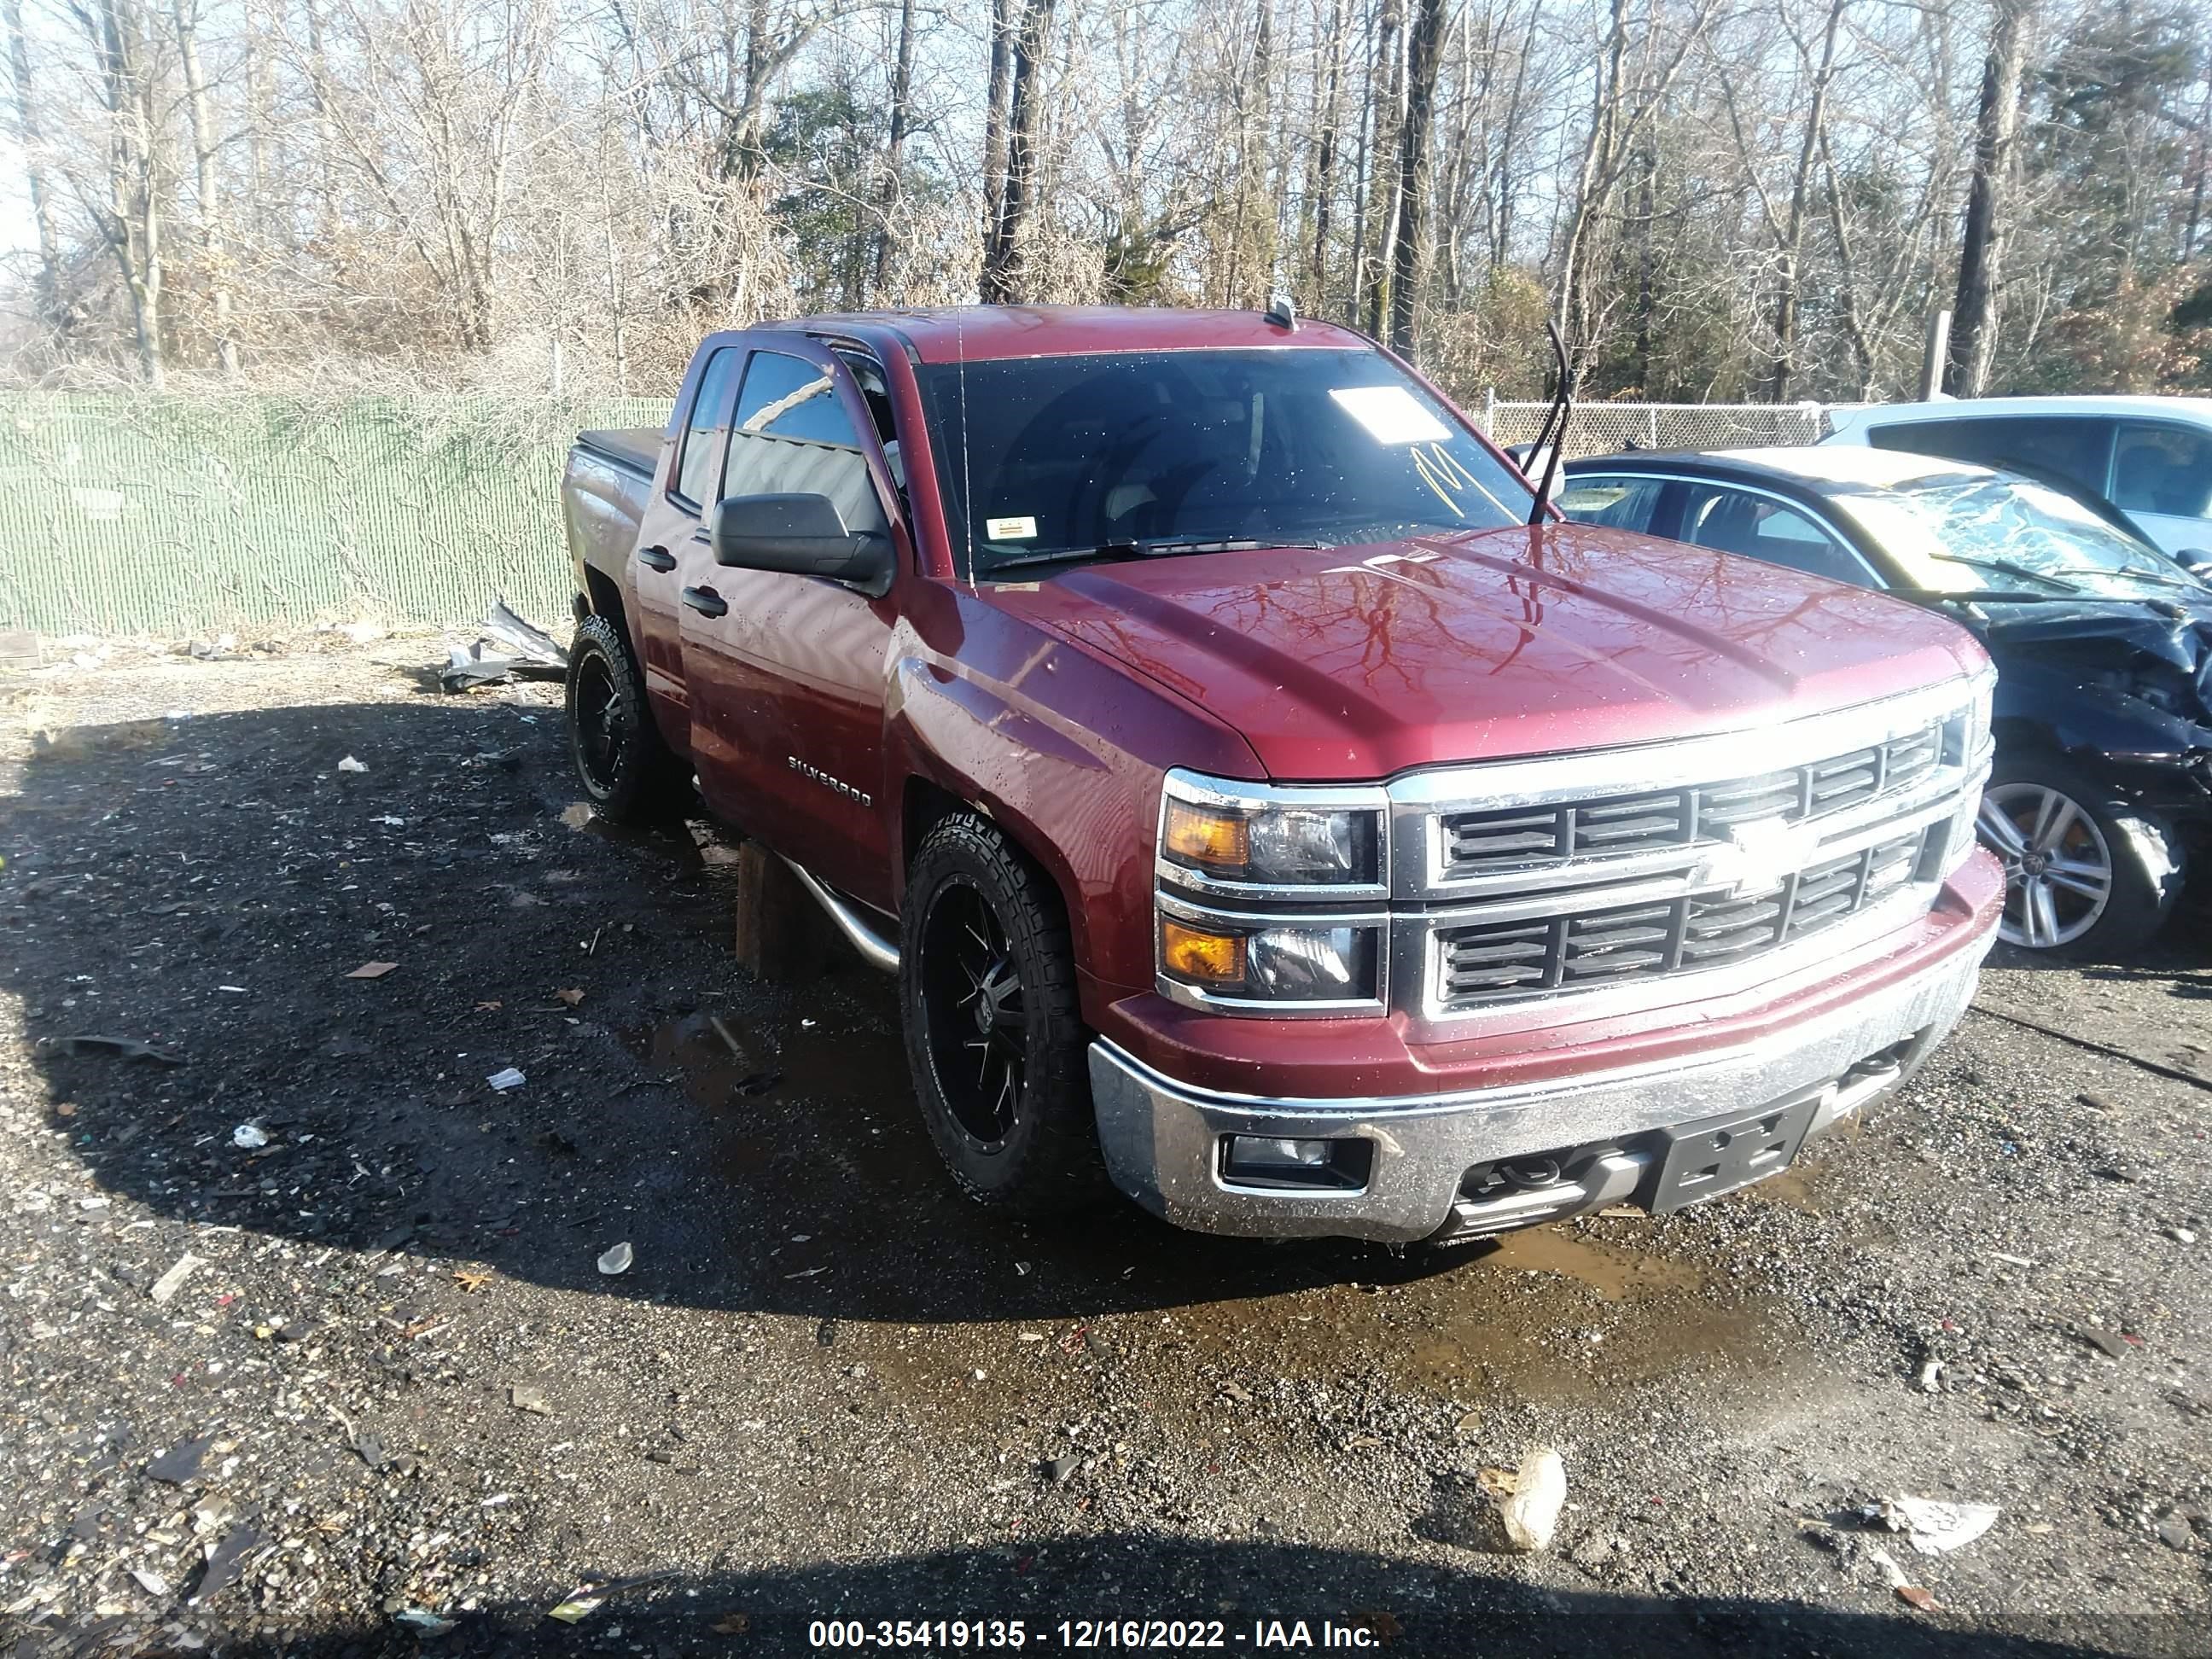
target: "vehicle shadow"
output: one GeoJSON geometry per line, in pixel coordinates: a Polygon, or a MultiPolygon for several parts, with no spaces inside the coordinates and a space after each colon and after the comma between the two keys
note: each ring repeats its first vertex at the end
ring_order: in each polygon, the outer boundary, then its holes
{"type": "Polygon", "coordinates": [[[452,1613],[453,1627],[428,1647],[399,1623],[287,1631],[281,1639],[240,1632],[222,1651],[307,1659],[364,1659],[420,1653],[478,1656],[623,1650],[646,1653],[799,1653],[863,1645],[851,1637],[930,1620],[933,1649],[1007,1652],[1019,1645],[1033,1650],[1119,1650],[1130,1644],[1122,1632],[1097,1629],[1101,1620],[1164,1621],[1151,1646],[1176,1652],[1365,1648],[1415,1659],[1460,1659],[1470,1654],[1713,1656],[1767,1659],[1868,1655],[1887,1659],[2078,1659],[2095,1654],[2177,1655],[2198,1650],[2180,1618],[2018,1619],[2008,1632],[1981,1632],[1949,1615],[1859,1612],[1714,1595],[1663,1596],[1542,1589],[1507,1576],[1294,1543],[1200,1541],[1139,1534],[1112,1534],[861,1563],[630,1578],[599,1591],[605,1599],[573,1626],[545,1615],[585,1585],[550,1583],[538,1601],[452,1613]],[[976,1635],[957,1644],[933,1628],[936,1620],[969,1620],[976,1635]],[[1165,1646],[1176,1621],[1192,1641],[1165,1646]]]}
{"type": "Polygon", "coordinates": [[[1322,1284],[1396,1282],[1459,1270],[1473,1257],[1342,1244],[1194,1240],[1124,1206],[1062,1228],[1025,1227],[983,1213],[951,1190],[912,1104],[890,983],[854,962],[798,987],[758,983],[731,956],[726,854],[681,828],[608,834],[577,806],[556,710],[463,698],[304,707],[42,733],[15,796],[0,796],[0,991],[17,1000],[46,1115],[101,1187],[178,1222],[236,1227],[307,1245],[388,1249],[485,1263],[531,1282],[683,1304],[874,1321],[1014,1320],[1244,1300],[1322,1284]],[[635,1267],[613,1279],[594,1264],[617,1241],[631,1244],[635,1267]],[[513,1067],[526,1080],[502,1091],[487,1079],[513,1067]]]}

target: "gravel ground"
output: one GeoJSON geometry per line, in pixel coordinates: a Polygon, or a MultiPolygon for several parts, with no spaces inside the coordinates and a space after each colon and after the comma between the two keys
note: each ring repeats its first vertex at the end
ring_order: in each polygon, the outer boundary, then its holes
{"type": "Polygon", "coordinates": [[[440,696],[422,677],[441,641],[316,635],[209,661],[118,646],[106,661],[0,678],[0,1652],[362,1654],[805,1652],[814,1619],[1025,1620],[1030,1648],[1079,1647],[1085,1619],[1218,1620],[1223,1650],[1265,1649],[1269,1629],[1405,1652],[2176,1654],[2207,1651],[2212,1460],[2206,1124],[2212,1086],[2212,947],[2200,912],[2149,965],[2088,970],[1993,964],[1977,1011],[1918,1083],[1759,1189],[1666,1219],[1613,1216],[1453,1254],[1217,1241],[1171,1232],[1132,1210],[1065,1233],[987,1218],[950,1193],[909,1102],[889,987],[854,963],[796,988],[754,983],[728,954],[727,851],[695,834],[607,835],[575,806],[554,686],[440,696]],[[1497,1553],[1484,1473],[1557,1447],[1570,1485],[1558,1541],[1533,1557],[1497,1553]],[[1988,1534],[1938,1556],[1859,1523],[1858,1507],[1900,1494],[2000,1506],[1988,1534]]]}

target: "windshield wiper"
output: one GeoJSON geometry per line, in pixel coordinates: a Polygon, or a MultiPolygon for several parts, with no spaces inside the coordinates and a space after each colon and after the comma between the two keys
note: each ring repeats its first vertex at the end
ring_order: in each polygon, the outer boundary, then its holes
{"type": "Polygon", "coordinates": [[[1018,554],[996,560],[980,574],[988,578],[1009,569],[1095,559],[1133,559],[1186,554],[1254,550],[1275,548],[1322,549],[1333,544],[1316,539],[1261,538],[1228,538],[1191,537],[1139,538],[1110,541],[1091,547],[1039,550],[1018,554]]]}
{"type": "Polygon", "coordinates": [[[2079,594],[2081,590],[2058,578],[2016,562],[1942,552],[1933,556],[1945,562],[2039,582],[2069,594],[2079,594]]]}

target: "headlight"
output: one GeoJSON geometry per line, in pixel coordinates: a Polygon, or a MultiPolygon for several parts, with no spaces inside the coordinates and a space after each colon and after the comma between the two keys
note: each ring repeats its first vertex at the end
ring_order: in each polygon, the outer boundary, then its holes
{"type": "Polygon", "coordinates": [[[1163,978],[1213,999],[1290,1003],[1362,1003],[1376,999],[1379,927],[1351,924],[1304,927],[1238,922],[1224,918],[1186,918],[1163,913],[1158,919],[1158,967],[1163,978]]]}
{"type": "Polygon", "coordinates": [[[1379,790],[1268,790],[1262,786],[1223,783],[1171,772],[1164,793],[1158,850],[1164,877],[1177,884],[1205,890],[1222,888],[1360,889],[1379,896],[1383,883],[1383,810],[1379,790]]]}

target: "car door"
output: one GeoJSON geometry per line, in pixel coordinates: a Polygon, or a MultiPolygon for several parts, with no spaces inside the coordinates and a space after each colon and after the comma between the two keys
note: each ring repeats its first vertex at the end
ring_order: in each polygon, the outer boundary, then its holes
{"type": "Polygon", "coordinates": [[[1857,586],[1879,588],[1886,586],[1863,557],[1803,508],[1758,492],[1717,483],[1687,483],[1681,505],[1679,538],[1693,544],[1760,560],[1857,586]]]}
{"type": "Polygon", "coordinates": [[[647,500],[633,556],[631,597],[648,699],[662,732],[681,753],[686,746],[690,726],[690,695],[683,661],[679,568],[680,550],[702,534],[702,514],[720,471],[743,353],[735,344],[721,344],[703,355],[678,402],[683,414],[666,477],[647,500]]]}
{"type": "MultiPolygon", "coordinates": [[[[870,902],[888,903],[891,856],[883,769],[884,704],[895,604],[823,578],[717,565],[704,533],[713,508],[702,514],[701,538],[686,543],[679,561],[684,672],[692,687],[693,750],[708,805],[834,885],[870,902]]],[[[781,335],[754,343],[744,371],[720,480],[710,497],[813,492],[831,498],[848,529],[891,531],[896,542],[897,501],[866,403],[848,370],[828,349],[781,335]]]]}
{"type": "Polygon", "coordinates": [[[2212,549],[2212,431],[2177,422],[2124,419],[2118,422],[2110,498],[2152,542],[2169,553],[2212,549]]]}

